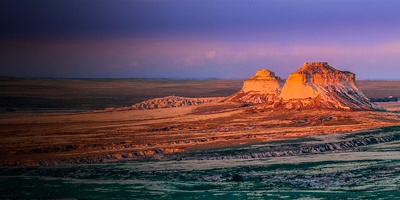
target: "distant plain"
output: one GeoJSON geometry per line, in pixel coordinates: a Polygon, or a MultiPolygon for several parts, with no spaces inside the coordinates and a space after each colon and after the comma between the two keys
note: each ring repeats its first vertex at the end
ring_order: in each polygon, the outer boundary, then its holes
{"type": "MultiPolygon", "coordinates": [[[[244,80],[230,80],[208,79],[203,80],[163,79],[33,79],[11,78],[0,78],[0,111],[4,111],[8,108],[12,108],[17,111],[24,112],[54,112],[65,111],[70,112],[104,109],[110,107],[123,107],[130,106],[136,103],[158,97],[163,97],[171,95],[189,97],[211,97],[228,96],[240,90],[244,80]]],[[[367,97],[372,98],[386,97],[390,95],[400,97],[400,81],[378,81],[362,80],[357,82],[359,87],[367,97]]]]}

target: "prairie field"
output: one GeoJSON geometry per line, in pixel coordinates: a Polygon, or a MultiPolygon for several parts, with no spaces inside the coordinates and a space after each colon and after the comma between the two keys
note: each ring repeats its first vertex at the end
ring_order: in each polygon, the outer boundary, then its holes
{"type": "MultiPolygon", "coordinates": [[[[104,109],[110,107],[126,107],[142,101],[160,97],[170,96],[199,97],[215,97],[228,96],[240,90],[244,80],[230,80],[208,79],[204,80],[160,79],[34,79],[12,78],[0,78],[0,111],[4,112],[8,108],[12,108],[18,112],[78,112],[91,110],[104,109]]],[[[400,81],[363,81],[357,81],[359,87],[367,97],[372,98],[386,97],[390,95],[400,97],[400,81]]]]}
{"type": "MultiPolygon", "coordinates": [[[[241,89],[242,80],[188,80],[142,79],[27,79],[4,78],[0,82],[0,100],[3,111],[0,115],[0,198],[25,199],[83,198],[88,199],[262,199],[270,198],[305,199],[320,199],[344,198],[355,199],[394,199],[400,196],[400,104],[396,102],[380,103],[388,111],[294,110],[270,110],[238,103],[210,103],[202,105],[144,110],[105,111],[109,107],[128,107],[143,100],[172,95],[190,97],[218,97],[231,95],[241,89]],[[13,112],[6,112],[6,108],[12,108],[13,112]]],[[[359,88],[369,97],[400,96],[400,81],[358,81],[359,88]]]]}

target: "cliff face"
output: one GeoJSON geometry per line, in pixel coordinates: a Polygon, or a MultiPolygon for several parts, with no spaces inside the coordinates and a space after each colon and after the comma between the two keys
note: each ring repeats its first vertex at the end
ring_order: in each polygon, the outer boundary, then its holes
{"type": "Polygon", "coordinates": [[[238,92],[228,97],[223,101],[228,101],[248,103],[263,103],[270,102],[276,99],[280,93],[282,88],[283,82],[279,77],[275,76],[274,72],[264,69],[263,69],[256,72],[254,76],[244,82],[242,89],[238,92]]]}
{"type": "Polygon", "coordinates": [[[262,94],[271,94],[278,95],[281,91],[281,87],[282,81],[279,77],[275,76],[275,73],[269,70],[263,69],[258,71],[257,70],[256,74],[249,79],[245,81],[242,90],[244,92],[254,92],[262,94]]]}
{"type": "Polygon", "coordinates": [[[289,76],[277,100],[274,104],[274,107],[295,108],[328,108],[345,109],[349,110],[353,109],[372,110],[384,110],[379,106],[370,102],[366,96],[357,88],[355,80],[355,74],[347,71],[341,71],[336,69],[324,62],[305,62],[302,67],[289,76]]]}

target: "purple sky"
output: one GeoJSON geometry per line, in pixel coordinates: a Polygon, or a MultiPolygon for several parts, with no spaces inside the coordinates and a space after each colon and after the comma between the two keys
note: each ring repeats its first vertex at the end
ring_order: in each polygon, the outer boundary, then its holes
{"type": "Polygon", "coordinates": [[[400,79],[400,1],[337,0],[333,1],[323,0],[308,1],[296,0],[256,1],[208,0],[170,0],[166,1],[150,0],[137,1],[133,0],[34,0],[1,0],[0,5],[0,76],[32,77],[107,78],[249,78],[257,69],[266,68],[285,78],[307,61],[326,61],[340,70],[349,70],[357,74],[357,79],[400,79]]]}

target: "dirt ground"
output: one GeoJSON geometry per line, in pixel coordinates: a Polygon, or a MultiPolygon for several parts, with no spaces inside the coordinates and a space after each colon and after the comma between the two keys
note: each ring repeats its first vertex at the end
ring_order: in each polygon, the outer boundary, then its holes
{"type": "Polygon", "coordinates": [[[320,110],[282,110],[278,111],[257,109],[257,107],[242,107],[242,104],[230,103],[212,103],[204,105],[190,107],[168,108],[149,110],[137,110],[106,112],[35,114],[14,113],[0,119],[0,133],[2,138],[0,142],[1,162],[7,165],[27,165],[50,164],[108,162],[136,159],[146,157],[160,157],[177,152],[261,143],[269,141],[303,137],[318,134],[329,134],[365,130],[383,127],[400,125],[399,114],[394,112],[350,111],[320,110]]]}
{"type": "MultiPolygon", "coordinates": [[[[199,106],[150,110],[139,110],[104,112],[92,112],[95,110],[110,107],[129,106],[138,101],[170,95],[194,97],[227,96],[241,89],[242,80],[180,80],[158,79],[26,79],[2,78],[0,82],[2,89],[0,93],[0,100],[3,109],[10,107],[17,111],[0,113],[0,148],[2,164],[24,164],[28,165],[49,164],[102,162],[135,159],[145,157],[159,157],[177,152],[257,143],[274,140],[301,137],[314,134],[346,132],[398,125],[399,119],[397,112],[400,107],[397,103],[381,103],[391,112],[367,112],[355,111],[349,112],[325,110],[281,111],[262,110],[233,103],[215,103],[199,106]]],[[[389,95],[400,96],[400,81],[357,81],[360,88],[368,97],[378,97],[389,95]]]]}

